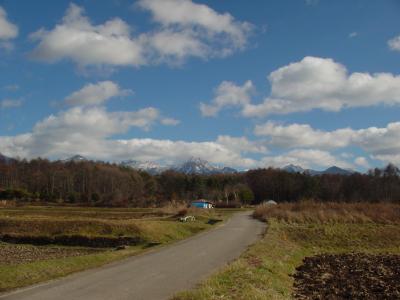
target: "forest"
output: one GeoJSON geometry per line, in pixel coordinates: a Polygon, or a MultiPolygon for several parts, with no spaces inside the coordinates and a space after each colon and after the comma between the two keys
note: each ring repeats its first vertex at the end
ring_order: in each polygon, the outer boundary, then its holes
{"type": "Polygon", "coordinates": [[[382,169],[372,169],[366,174],[355,173],[351,175],[328,175],[312,176],[305,174],[288,172],[272,168],[251,170],[234,174],[202,175],[188,175],[171,171],[166,171],[159,175],[155,175],[110,163],[86,161],[80,162],[53,162],[43,159],[36,159],[29,161],[23,160],[7,162],[0,162],[0,200],[14,200],[20,202],[52,203],[99,206],[153,207],[166,205],[171,202],[189,202],[195,199],[203,198],[214,201],[219,206],[235,206],[260,203],[270,199],[280,202],[290,202],[309,199],[320,201],[340,201],[344,202],[365,201],[372,202],[381,201],[400,202],[400,182],[399,169],[391,164],[382,169]]]}

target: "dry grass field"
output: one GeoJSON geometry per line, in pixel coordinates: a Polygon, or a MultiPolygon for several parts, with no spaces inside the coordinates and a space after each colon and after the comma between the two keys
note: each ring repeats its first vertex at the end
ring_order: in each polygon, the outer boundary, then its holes
{"type": "Polygon", "coordinates": [[[188,237],[199,232],[210,228],[219,221],[223,220],[234,211],[224,210],[219,211],[213,210],[189,209],[178,205],[152,209],[138,209],[66,207],[46,207],[40,206],[28,207],[0,208],[0,292],[50,279],[104,264],[112,261],[140,253],[151,247],[159,247],[188,237]],[[179,218],[186,214],[194,215],[197,219],[193,222],[180,223],[179,218]]]}
{"type": "Polygon", "coordinates": [[[269,223],[264,238],[252,246],[238,259],[206,280],[195,290],[181,293],[175,296],[173,300],[228,299],[242,300],[250,299],[391,299],[400,293],[400,280],[393,280],[400,268],[400,205],[387,203],[322,203],[308,201],[297,203],[283,203],[278,205],[260,206],[255,209],[254,217],[269,223]],[[350,270],[346,273],[344,265],[350,270]],[[385,279],[388,284],[382,284],[385,279]],[[338,287],[337,282],[341,283],[338,287]]]}

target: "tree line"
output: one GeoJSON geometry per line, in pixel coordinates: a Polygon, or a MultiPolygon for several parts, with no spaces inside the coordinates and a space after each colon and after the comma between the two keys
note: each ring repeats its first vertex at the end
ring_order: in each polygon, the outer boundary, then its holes
{"type": "Polygon", "coordinates": [[[175,201],[189,201],[201,198],[211,200],[222,206],[246,204],[256,204],[266,200],[285,201],[296,201],[304,199],[313,199],[323,201],[400,201],[400,183],[399,170],[392,164],[383,169],[370,170],[368,174],[330,175],[311,176],[306,174],[292,173],[272,168],[251,170],[246,172],[233,174],[190,175],[169,171],[156,175],[109,163],[85,161],[81,162],[53,162],[43,159],[35,159],[30,161],[25,160],[8,162],[0,162],[0,200],[30,201],[103,206],[134,206],[138,207],[159,206],[175,201]]]}

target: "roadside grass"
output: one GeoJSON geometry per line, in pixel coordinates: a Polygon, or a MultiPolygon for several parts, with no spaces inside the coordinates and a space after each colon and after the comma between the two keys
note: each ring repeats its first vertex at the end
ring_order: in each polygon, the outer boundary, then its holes
{"type": "Polygon", "coordinates": [[[182,292],[173,297],[172,300],[229,299],[241,300],[282,299],[291,299],[293,291],[293,277],[296,267],[302,264],[303,258],[323,253],[342,253],[357,252],[375,254],[387,253],[400,254],[400,224],[398,219],[392,218],[397,213],[400,206],[396,205],[391,206],[392,212],[385,209],[387,204],[377,204],[364,209],[373,213],[360,217],[360,210],[358,204],[353,206],[345,204],[343,208],[340,204],[327,204],[328,207],[332,205],[337,208],[331,213],[325,211],[323,218],[318,210],[325,208],[319,204],[285,204],[272,207],[259,207],[264,211],[263,215],[256,209],[255,216],[268,221],[268,228],[263,238],[252,246],[235,261],[213,275],[202,283],[195,290],[182,292]],[[378,213],[373,212],[376,208],[389,213],[384,218],[378,213]]]}
{"type": "MultiPolygon", "coordinates": [[[[179,211],[163,212],[163,216],[159,218],[127,218],[126,214],[137,212],[134,208],[125,212],[120,209],[95,209],[96,217],[91,216],[91,208],[55,208],[55,213],[49,208],[20,208],[11,210],[7,209],[0,209],[0,234],[8,234],[38,236],[77,235],[92,237],[106,236],[110,237],[129,236],[139,237],[142,242],[136,245],[129,246],[122,250],[115,251],[113,248],[101,249],[90,254],[52,259],[43,258],[30,262],[0,263],[0,292],[2,292],[64,276],[79,271],[101,266],[105,264],[147,251],[149,248],[160,247],[189,237],[201,231],[207,230],[216,226],[209,220],[217,220],[224,221],[237,210],[228,211],[192,209],[184,212],[196,216],[196,222],[179,222],[179,211]],[[115,212],[125,214],[125,218],[119,219],[115,218],[115,212]],[[70,215],[72,210],[76,214],[70,215]]],[[[150,214],[158,213],[159,209],[145,210],[150,214]]],[[[0,242],[0,256],[3,250],[6,244],[0,242]]],[[[39,251],[41,247],[56,247],[53,245],[46,246],[36,246],[39,251]]],[[[22,247],[36,247],[29,245],[18,245],[22,247]]],[[[62,247],[70,250],[78,247],[62,247]]]]}
{"type": "Polygon", "coordinates": [[[13,289],[30,285],[64,276],[76,272],[104,265],[113,261],[118,260],[141,253],[146,249],[144,246],[136,246],[132,247],[129,247],[125,250],[117,251],[109,250],[99,253],[80,256],[46,260],[37,261],[28,263],[5,265],[0,265],[0,292],[4,292],[13,289]]]}

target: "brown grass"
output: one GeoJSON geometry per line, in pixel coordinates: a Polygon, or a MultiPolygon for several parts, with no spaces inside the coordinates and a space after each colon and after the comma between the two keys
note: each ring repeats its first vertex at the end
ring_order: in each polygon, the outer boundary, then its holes
{"type": "Polygon", "coordinates": [[[388,203],[383,202],[377,203],[347,203],[327,202],[327,203],[311,201],[301,201],[294,203],[283,203],[276,205],[259,205],[255,210],[253,216],[258,219],[266,221],[270,218],[274,218],[280,221],[284,221],[290,223],[366,223],[372,222],[384,224],[400,224],[400,204],[388,203]]]}

